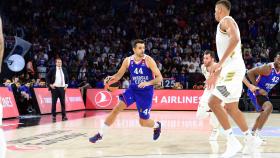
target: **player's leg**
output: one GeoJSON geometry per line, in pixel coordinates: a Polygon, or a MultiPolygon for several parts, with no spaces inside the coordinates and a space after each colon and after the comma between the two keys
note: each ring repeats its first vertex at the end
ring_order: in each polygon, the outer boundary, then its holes
{"type": "MultiPolygon", "coordinates": [[[[209,100],[209,106],[214,113],[222,127],[224,128],[226,137],[227,139],[227,146],[226,150],[222,156],[223,157],[229,157],[233,156],[238,152],[241,150],[242,146],[235,136],[233,134],[229,120],[227,114],[226,110],[221,105],[222,102],[221,99],[220,99],[214,95],[212,95],[209,100]]],[[[218,97],[222,98],[224,97],[220,96],[218,97]]]]}
{"type": "Polygon", "coordinates": [[[115,121],[119,113],[123,111],[125,108],[126,110],[127,105],[122,101],[120,101],[113,109],[110,113],[106,118],[104,124],[107,126],[111,126],[115,121]]]}
{"type": "Polygon", "coordinates": [[[154,120],[150,118],[150,113],[152,104],[153,94],[153,90],[148,90],[146,91],[140,91],[136,93],[135,92],[135,97],[137,109],[139,114],[139,124],[143,127],[145,127],[154,128],[154,132],[153,139],[156,140],[159,138],[161,131],[161,123],[158,121],[154,121],[154,120]]]}
{"type": "Polygon", "coordinates": [[[260,114],[257,118],[253,126],[252,130],[252,134],[256,137],[258,144],[262,144],[265,143],[265,139],[261,136],[260,132],[268,118],[273,109],[273,106],[269,100],[266,96],[256,95],[258,96],[254,95],[253,94],[251,91],[247,91],[249,92],[247,93],[250,98],[250,99],[256,110],[256,111],[260,112],[260,114]],[[260,106],[261,105],[263,106],[260,106]]]}
{"type": "Polygon", "coordinates": [[[99,129],[97,134],[90,138],[89,141],[93,143],[96,143],[97,141],[102,139],[105,132],[107,128],[113,124],[117,117],[119,113],[129,106],[135,102],[133,95],[133,91],[131,89],[127,89],[124,93],[119,96],[120,101],[119,102],[110,113],[106,118],[104,122],[103,124],[102,122],[100,129],[99,129]]]}
{"type": "Polygon", "coordinates": [[[246,122],[245,118],[243,114],[238,107],[238,103],[240,102],[235,102],[231,103],[226,103],[225,108],[227,112],[233,119],[237,125],[238,125],[242,132],[248,132],[248,126],[246,122]]]}
{"type": "Polygon", "coordinates": [[[252,131],[261,130],[263,127],[265,123],[268,119],[269,115],[271,114],[273,110],[273,106],[272,104],[267,97],[259,95],[257,96],[258,104],[261,105],[262,105],[261,108],[262,109],[258,118],[257,119],[253,129],[252,130],[252,131]]]}
{"type": "Polygon", "coordinates": [[[265,138],[261,136],[261,131],[264,125],[267,121],[269,116],[273,110],[273,106],[271,102],[270,101],[266,101],[265,104],[264,102],[262,108],[263,110],[260,114],[256,121],[254,126],[252,130],[254,136],[256,136],[257,141],[261,144],[262,144],[266,143],[266,139],[265,138]]]}
{"type": "Polygon", "coordinates": [[[252,132],[254,133],[258,127],[259,126],[259,122],[260,116],[258,116],[257,119],[256,119],[254,124],[252,128],[252,132]]]}
{"type": "MultiPolygon", "coordinates": [[[[257,112],[261,112],[262,111],[262,107],[257,103],[257,99],[255,94],[253,94],[249,89],[247,92],[248,97],[249,97],[252,104],[257,112]]],[[[260,116],[258,116],[253,126],[252,130],[253,132],[258,128],[259,120],[260,116]]]]}
{"type": "Polygon", "coordinates": [[[146,119],[148,120],[142,119],[140,117],[139,122],[139,124],[143,127],[150,127],[150,128],[154,127],[156,123],[155,122],[155,121],[151,119],[146,119]]]}
{"type": "Polygon", "coordinates": [[[221,72],[220,74],[220,78],[217,84],[212,92],[212,95],[209,101],[209,105],[211,109],[215,114],[221,125],[225,131],[225,133],[227,141],[226,146],[226,150],[222,155],[222,157],[231,157],[235,155],[242,149],[242,145],[234,135],[229,121],[228,114],[227,114],[229,110],[230,109],[234,107],[227,107],[230,105],[226,103],[234,103],[238,101],[242,91],[242,79],[245,75],[237,75],[236,72],[232,71],[228,71],[226,67],[224,67],[221,72]],[[221,104],[222,100],[225,105],[223,108],[221,104]],[[231,100],[228,98],[236,98],[236,100],[231,100]],[[238,81],[237,78],[241,78],[238,81]]]}
{"type": "Polygon", "coordinates": [[[207,118],[209,115],[210,117],[210,125],[212,126],[211,133],[209,139],[211,141],[216,141],[219,134],[219,125],[220,125],[218,120],[217,119],[215,115],[212,111],[210,112],[209,113],[210,109],[208,103],[210,95],[211,97],[211,92],[209,90],[205,89],[202,96],[201,97],[196,114],[196,118],[200,120],[207,118]]]}
{"type": "Polygon", "coordinates": [[[216,141],[218,137],[220,132],[219,127],[220,129],[220,124],[218,120],[213,112],[209,112],[210,118],[210,125],[212,126],[212,130],[209,138],[210,141],[216,141]]]}
{"type": "Polygon", "coordinates": [[[220,99],[214,95],[210,95],[212,96],[209,99],[209,103],[208,103],[210,108],[217,118],[219,122],[223,128],[226,132],[227,134],[227,130],[231,129],[230,123],[229,122],[227,114],[225,110],[221,105],[222,102],[221,99],[220,99]]]}
{"type": "Polygon", "coordinates": [[[241,82],[240,83],[236,82],[236,83],[231,85],[227,85],[229,90],[230,95],[229,96],[226,100],[225,103],[226,101],[225,109],[226,109],[228,113],[239,127],[243,133],[244,134],[245,142],[245,146],[243,150],[243,154],[250,154],[254,153],[255,150],[258,145],[257,144],[255,137],[253,137],[251,132],[248,127],[247,123],[243,114],[240,110],[238,106],[239,100],[240,97],[242,92],[243,86],[241,82]]]}
{"type": "Polygon", "coordinates": [[[206,90],[205,89],[203,94],[204,95],[202,95],[198,105],[198,108],[196,114],[196,118],[202,120],[200,119],[204,119],[208,117],[209,115],[208,111],[210,110],[208,103],[209,98],[211,94],[210,91],[206,90]]]}

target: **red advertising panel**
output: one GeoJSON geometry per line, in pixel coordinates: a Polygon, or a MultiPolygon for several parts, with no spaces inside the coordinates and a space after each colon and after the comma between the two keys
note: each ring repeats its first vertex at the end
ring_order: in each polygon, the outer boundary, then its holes
{"type": "Polygon", "coordinates": [[[7,89],[9,88],[4,87],[0,87],[0,107],[1,109],[3,105],[3,118],[10,118],[19,116],[19,114],[16,103],[14,97],[14,96],[12,92],[7,89]]]}
{"type": "MultiPolygon", "coordinates": [[[[85,109],[84,103],[79,89],[67,89],[66,92],[65,97],[66,111],[70,111],[79,110],[85,109]]],[[[51,93],[48,89],[49,88],[34,88],[35,93],[36,97],[41,113],[42,114],[51,113],[52,100],[51,93]]],[[[56,110],[57,112],[61,112],[61,108],[59,99],[58,98],[56,110]]]]}
{"type": "MultiPolygon", "coordinates": [[[[197,110],[197,108],[200,98],[204,91],[200,90],[155,90],[153,100],[152,110],[197,110]]],[[[86,109],[112,109],[118,102],[118,95],[122,93],[125,90],[119,90],[112,93],[102,89],[87,89],[86,109]]],[[[128,108],[129,109],[136,109],[136,107],[134,103],[133,105],[128,108]]]]}

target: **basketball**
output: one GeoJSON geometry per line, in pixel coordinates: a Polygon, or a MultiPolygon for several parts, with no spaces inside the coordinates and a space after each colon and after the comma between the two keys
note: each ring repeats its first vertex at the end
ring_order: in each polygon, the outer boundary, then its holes
{"type": "Polygon", "coordinates": [[[110,81],[105,82],[105,87],[104,87],[107,91],[112,92],[113,92],[119,89],[120,85],[120,82],[115,82],[112,80],[108,80],[110,81]]]}

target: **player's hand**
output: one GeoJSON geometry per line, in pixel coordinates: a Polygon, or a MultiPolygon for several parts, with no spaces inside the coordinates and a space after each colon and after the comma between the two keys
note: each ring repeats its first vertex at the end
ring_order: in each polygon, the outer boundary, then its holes
{"type": "Polygon", "coordinates": [[[221,71],[221,69],[212,74],[210,76],[206,81],[206,88],[209,90],[215,88],[215,86],[221,71]]]}
{"type": "Polygon", "coordinates": [[[116,78],[113,76],[107,76],[104,80],[104,85],[108,84],[109,82],[114,80],[116,78]]]}
{"type": "Polygon", "coordinates": [[[248,88],[249,88],[251,92],[255,93],[256,91],[260,89],[260,88],[252,84],[250,84],[248,88]]]}
{"type": "Polygon", "coordinates": [[[142,82],[137,86],[140,88],[146,88],[144,87],[149,86],[152,85],[148,82],[142,82]]]}
{"type": "Polygon", "coordinates": [[[269,94],[263,89],[259,89],[257,90],[260,95],[267,96],[269,94]]]}
{"type": "Polygon", "coordinates": [[[210,72],[209,70],[210,74],[211,75],[217,72],[221,71],[222,67],[219,63],[217,63],[215,64],[210,67],[210,72]]]}

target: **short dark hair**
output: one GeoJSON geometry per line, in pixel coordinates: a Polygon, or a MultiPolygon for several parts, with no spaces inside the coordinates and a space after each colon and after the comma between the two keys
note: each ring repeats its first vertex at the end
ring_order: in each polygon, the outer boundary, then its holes
{"type": "Polygon", "coordinates": [[[230,12],[231,8],[231,2],[228,0],[220,0],[216,2],[216,5],[221,4],[225,6],[230,12]]]}
{"type": "Polygon", "coordinates": [[[145,43],[145,41],[141,39],[136,39],[131,42],[133,43],[131,43],[133,48],[135,48],[138,43],[143,44],[145,43]]]}
{"type": "Polygon", "coordinates": [[[55,62],[57,62],[57,60],[63,61],[62,60],[61,58],[57,58],[56,57],[55,62]]]}
{"type": "Polygon", "coordinates": [[[208,54],[213,58],[215,58],[215,53],[214,52],[209,50],[205,50],[204,53],[204,55],[208,55],[208,54]]]}

